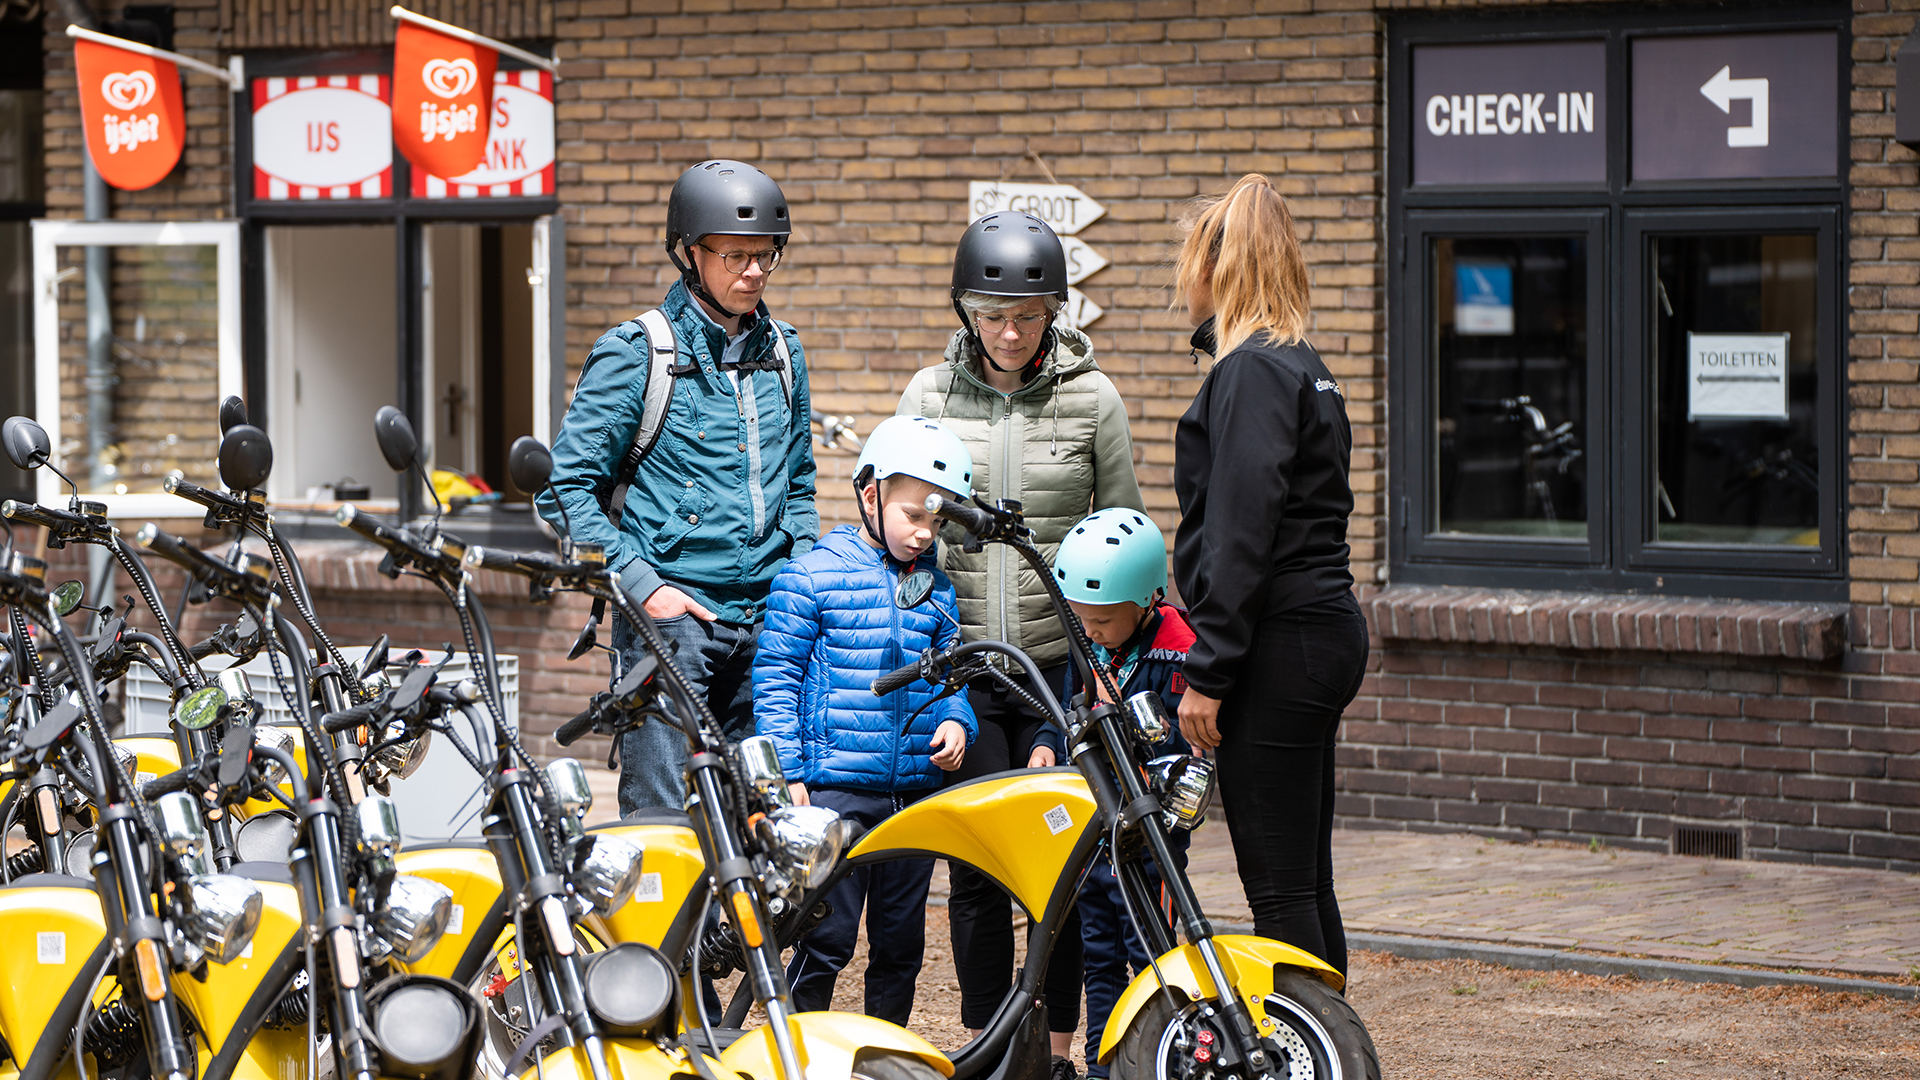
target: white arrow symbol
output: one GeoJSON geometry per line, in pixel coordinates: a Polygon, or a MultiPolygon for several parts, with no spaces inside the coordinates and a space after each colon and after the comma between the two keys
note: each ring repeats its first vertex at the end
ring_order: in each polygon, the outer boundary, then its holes
{"type": "Polygon", "coordinates": [[[1750,125],[1730,127],[1727,132],[1727,146],[1732,147],[1766,147],[1769,141],[1769,81],[1764,78],[1732,79],[1729,65],[1723,67],[1706,83],[1700,88],[1700,92],[1723,112],[1730,113],[1732,100],[1746,99],[1752,102],[1752,115],[1750,125]]]}

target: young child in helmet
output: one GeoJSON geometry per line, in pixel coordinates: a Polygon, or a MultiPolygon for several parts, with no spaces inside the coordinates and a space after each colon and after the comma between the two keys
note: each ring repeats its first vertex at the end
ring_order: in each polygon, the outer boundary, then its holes
{"type": "MultiPolygon", "coordinates": [[[[1194,637],[1182,610],[1163,601],[1167,580],[1167,555],[1163,534],[1143,513],[1125,508],[1110,508],[1091,514],[1070,530],[1055,554],[1055,579],[1095,646],[1100,661],[1125,699],[1147,690],[1159,694],[1170,718],[1176,715],[1186,685],[1181,670],[1194,637]]],[[[1086,1054],[1089,1077],[1106,1077],[1109,1069],[1096,1061],[1107,1019],[1124,988],[1148,963],[1148,955],[1130,920],[1112,863],[1104,853],[1093,867],[1079,897],[1087,1016],[1086,1054]]],[[[1192,752],[1176,726],[1170,725],[1169,735],[1151,750],[1152,756],[1192,752]]],[[[1176,859],[1184,870],[1190,834],[1176,829],[1168,837],[1176,859]]],[[[1069,665],[1066,688],[1070,696],[1081,691],[1077,671],[1069,665]]]]}
{"type": "MultiPolygon", "coordinates": [[[[875,426],[857,462],[854,483],[864,524],[836,528],[782,570],[773,581],[752,673],[756,731],[775,740],[795,803],[825,806],[868,828],[941,785],[943,774],[959,767],[978,727],[964,694],[951,696],[915,715],[937,691],[922,680],[880,699],[870,689],[876,678],[911,662],[928,646],[946,648],[958,638],[953,586],[937,564],[934,536],[941,521],[923,505],[930,494],[964,498],[972,488],[972,459],[958,437],[933,420],[896,415],[875,426]],[[931,576],[932,592],[905,608],[895,602],[903,581],[919,573],[931,576]]],[[[867,909],[869,959],[865,979],[865,1012],[904,1026],[909,1018],[924,951],[924,926],[932,860],[904,860],[853,871],[827,895],[833,911],[797,945],[788,971],[794,1012],[829,1009],[837,975],[853,956],[863,904],[867,909]]]]}

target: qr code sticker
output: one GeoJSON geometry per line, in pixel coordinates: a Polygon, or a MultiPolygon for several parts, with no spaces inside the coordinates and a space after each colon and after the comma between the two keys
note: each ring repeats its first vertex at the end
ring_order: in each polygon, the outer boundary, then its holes
{"type": "Polygon", "coordinates": [[[36,947],[37,963],[45,965],[64,965],[66,961],[66,934],[62,931],[38,932],[36,936],[36,947]]]}
{"type": "Polygon", "coordinates": [[[463,932],[464,920],[464,905],[452,905],[449,919],[444,932],[450,934],[458,935],[463,932]]]}
{"type": "Polygon", "coordinates": [[[634,896],[634,901],[642,903],[655,903],[664,902],[665,898],[662,876],[659,872],[642,874],[641,881],[634,896]]]}
{"type": "Polygon", "coordinates": [[[1043,819],[1054,836],[1072,827],[1073,823],[1069,813],[1063,804],[1046,811],[1043,819]]]}

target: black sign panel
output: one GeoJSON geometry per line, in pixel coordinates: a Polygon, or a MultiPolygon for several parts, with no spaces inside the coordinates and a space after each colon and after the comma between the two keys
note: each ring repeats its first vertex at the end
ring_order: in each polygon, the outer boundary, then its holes
{"type": "Polygon", "coordinates": [[[1747,178],[1828,178],[1837,176],[1839,147],[1837,41],[1833,31],[1795,33],[1637,38],[1632,46],[1631,170],[1635,181],[1747,178]]]}
{"type": "Polygon", "coordinates": [[[1601,41],[1466,45],[1426,45],[1413,48],[1413,112],[1412,178],[1414,184],[1601,184],[1606,181],[1605,46],[1601,41]]]}

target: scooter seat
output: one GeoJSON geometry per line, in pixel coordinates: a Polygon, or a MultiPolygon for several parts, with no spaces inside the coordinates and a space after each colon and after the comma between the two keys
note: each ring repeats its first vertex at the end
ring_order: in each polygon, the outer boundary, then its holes
{"type": "Polygon", "coordinates": [[[33,873],[14,878],[5,888],[60,887],[92,890],[95,884],[91,879],[72,875],[51,873],[33,873]]]}

